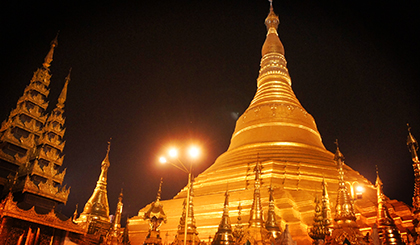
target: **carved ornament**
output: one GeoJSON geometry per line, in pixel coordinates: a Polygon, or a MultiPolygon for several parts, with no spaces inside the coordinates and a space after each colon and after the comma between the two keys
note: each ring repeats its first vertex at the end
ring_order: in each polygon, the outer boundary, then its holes
{"type": "Polygon", "coordinates": [[[50,90],[43,84],[38,83],[34,82],[32,82],[25,88],[24,92],[29,92],[27,91],[33,90],[37,91],[42,94],[46,97],[48,97],[50,90]]]}
{"type": "Polygon", "coordinates": [[[50,82],[51,75],[49,74],[48,70],[44,69],[42,69],[38,68],[36,72],[34,72],[34,74],[31,80],[31,83],[33,83],[37,81],[42,83],[46,86],[49,86],[50,82]]]}
{"type": "Polygon", "coordinates": [[[17,206],[17,202],[13,202],[13,197],[11,193],[0,203],[0,217],[11,217],[16,219],[23,220],[55,228],[72,232],[79,234],[86,234],[83,228],[76,224],[72,222],[71,218],[65,221],[63,221],[56,216],[56,215],[53,209],[47,214],[38,214],[33,207],[29,210],[25,210],[21,209],[17,206]]]}

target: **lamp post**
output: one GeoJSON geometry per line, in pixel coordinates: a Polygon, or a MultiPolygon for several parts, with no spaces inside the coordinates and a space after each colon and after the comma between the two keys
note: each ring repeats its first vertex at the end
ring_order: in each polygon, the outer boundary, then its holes
{"type": "MultiPolygon", "coordinates": [[[[184,245],[186,245],[187,238],[188,220],[189,210],[190,194],[191,184],[192,168],[192,164],[190,161],[190,165],[188,169],[183,162],[179,159],[178,154],[178,150],[175,148],[170,148],[168,152],[168,156],[173,159],[177,160],[175,163],[167,160],[167,157],[163,156],[160,157],[159,160],[162,164],[168,163],[180,170],[188,174],[187,194],[186,201],[186,212],[185,216],[184,235],[184,245]]],[[[195,159],[196,158],[200,155],[200,151],[198,147],[194,146],[190,146],[188,150],[188,154],[191,158],[195,159]]],[[[194,240],[193,243],[194,245],[194,240]]]]}

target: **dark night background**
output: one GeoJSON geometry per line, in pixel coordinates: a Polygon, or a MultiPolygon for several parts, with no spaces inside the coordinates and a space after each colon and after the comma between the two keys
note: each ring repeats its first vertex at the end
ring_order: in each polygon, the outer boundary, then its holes
{"type": "MultiPolygon", "coordinates": [[[[71,187],[68,203],[61,210],[70,216],[79,202],[79,213],[93,191],[100,173],[100,164],[105,156],[108,139],[112,137],[110,158],[111,164],[108,176],[108,194],[111,214],[115,212],[118,194],[124,188],[124,215],[131,218],[138,210],[155,199],[160,177],[164,178],[162,198],[170,199],[188,182],[186,174],[170,166],[161,166],[156,159],[169,143],[186,144],[192,141],[199,141],[205,153],[194,166],[194,173],[198,174],[212,164],[217,157],[227,149],[235,124],[236,116],[242,114],[249,104],[255,92],[262,46],[266,32],[264,21],[269,9],[269,2],[264,0],[244,1],[181,1],[110,1],[85,3],[76,1],[9,1],[1,3],[0,52],[0,121],[6,119],[37,68],[41,67],[51,41],[60,29],[59,42],[51,67],[50,108],[54,106],[70,66],[72,71],[65,111],[67,128],[64,167],[68,169],[64,183],[71,187]]],[[[335,151],[334,141],[337,137],[348,164],[374,183],[377,164],[384,183],[384,193],[391,198],[401,200],[411,205],[414,181],[410,155],[406,146],[407,122],[411,123],[413,135],[420,139],[419,53],[420,31],[416,1],[305,1],[274,1],[274,10],[280,17],[279,36],[284,45],[294,92],[306,110],[314,117],[326,148],[335,151]]]]}

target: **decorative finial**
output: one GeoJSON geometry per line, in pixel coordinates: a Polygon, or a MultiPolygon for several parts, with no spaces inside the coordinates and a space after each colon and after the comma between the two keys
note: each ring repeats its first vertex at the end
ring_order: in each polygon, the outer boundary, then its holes
{"type": "Polygon", "coordinates": [[[106,155],[103,161],[102,162],[102,167],[104,167],[108,168],[110,166],[109,157],[109,155],[110,151],[112,136],[108,142],[107,141],[108,145],[106,155]]]}
{"type": "Polygon", "coordinates": [[[272,32],[277,34],[277,30],[279,23],[279,18],[274,12],[273,6],[272,4],[272,0],[269,0],[270,4],[270,11],[266,19],[265,20],[265,24],[270,34],[272,32]],[[272,28],[274,28],[273,30],[269,30],[272,28]]]}
{"type": "Polygon", "coordinates": [[[418,142],[417,141],[411,133],[411,128],[409,124],[407,123],[408,130],[407,145],[408,148],[412,156],[412,161],[415,163],[419,163],[418,153],[417,152],[419,148],[418,142]]]}
{"type": "Polygon", "coordinates": [[[121,203],[123,196],[123,189],[122,187],[119,195],[119,200],[121,203]]]}
{"type": "Polygon", "coordinates": [[[48,70],[50,66],[52,61],[53,61],[53,57],[54,49],[58,44],[57,38],[58,39],[59,32],[57,32],[57,34],[54,39],[53,39],[51,43],[50,50],[44,60],[43,67],[48,70]]]}
{"type": "Polygon", "coordinates": [[[65,108],[64,107],[64,104],[66,100],[67,93],[67,89],[69,81],[71,80],[70,77],[72,68],[70,68],[67,77],[65,79],[65,84],[59,96],[57,105],[56,106],[61,109],[65,108]]]}

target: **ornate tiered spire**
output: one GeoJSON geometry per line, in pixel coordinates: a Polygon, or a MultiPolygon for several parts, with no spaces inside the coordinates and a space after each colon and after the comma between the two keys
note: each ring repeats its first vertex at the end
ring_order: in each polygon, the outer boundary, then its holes
{"type": "Polygon", "coordinates": [[[308,233],[308,234],[314,241],[313,245],[318,244],[322,244],[321,240],[323,241],[328,233],[328,228],[324,227],[323,221],[324,217],[323,217],[321,204],[318,198],[318,196],[316,196],[315,201],[315,207],[314,222],[308,233]]]}
{"type": "Polygon", "coordinates": [[[225,199],[223,213],[222,218],[217,231],[215,235],[213,240],[212,245],[233,245],[235,242],[232,234],[232,230],[229,215],[229,207],[228,209],[229,202],[228,200],[229,194],[227,190],[225,193],[225,199]]]}
{"type": "Polygon", "coordinates": [[[339,151],[338,141],[336,141],[337,148],[335,153],[334,160],[337,164],[339,175],[339,187],[337,196],[336,209],[335,221],[339,224],[345,223],[349,224],[351,223],[355,225],[354,221],[357,219],[354,212],[353,203],[344,180],[344,172],[343,168],[344,160],[344,155],[339,151]]]}
{"type": "Polygon", "coordinates": [[[163,221],[165,224],[167,220],[166,215],[163,209],[163,206],[160,201],[161,197],[162,186],[163,182],[163,178],[161,178],[157,194],[156,199],[151,205],[149,209],[145,213],[143,218],[149,220],[150,231],[158,231],[160,226],[161,226],[163,221]]]}
{"type": "Polygon", "coordinates": [[[66,171],[66,169],[60,173],[58,169],[62,166],[64,157],[63,151],[65,144],[64,136],[65,130],[64,124],[66,119],[63,117],[64,111],[64,104],[67,92],[68,84],[70,80],[70,71],[66,79],[65,84],[59,96],[57,106],[50,112],[43,128],[41,136],[37,139],[37,147],[30,157],[30,162],[27,166],[19,168],[20,175],[27,175],[31,178],[26,178],[24,184],[23,192],[33,193],[55,201],[58,203],[66,203],[67,201],[70,190],[66,186],[62,187],[58,187],[62,184],[66,171]],[[37,185],[33,180],[37,178],[46,179],[46,182],[42,181],[37,185]]]}
{"type": "Polygon", "coordinates": [[[328,193],[327,188],[327,184],[325,180],[325,178],[323,178],[322,185],[322,197],[321,201],[322,207],[323,225],[330,228],[332,219],[331,216],[331,211],[328,193]]]}
{"type": "Polygon", "coordinates": [[[309,232],[309,236],[314,240],[313,244],[323,244],[326,237],[330,235],[330,231],[329,228],[331,224],[331,213],[329,205],[329,201],[325,179],[323,179],[322,186],[322,197],[321,202],[316,195],[315,202],[315,209],[314,222],[312,227],[309,232]]]}
{"type": "Polygon", "coordinates": [[[117,207],[115,213],[115,217],[113,221],[113,228],[115,232],[118,232],[121,227],[121,220],[123,209],[123,205],[122,201],[123,197],[123,189],[121,189],[121,191],[119,195],[118,200],[117,207]]]}
{"type": "Polygon", "coordinates": [[[187,199],[184,200],[183,207],[183,211],[178,228],[177,236],[174,241],[173,244],[178,244],[180,245],[184,243],[185,231],[185,226],[187,226],[187,240],[186,238],[187,244],[197,244],[201,241],[200,240],[198,236],[198,232],[196,228],[196,222],[194,217],[193,202],[193,182],[190,183],[189,196],[189,201],[187,204],[187,199]],[[187,215],[187,207],[188,209],[188,217],[186,217],[187,215]]]}
{"type": "Polygon", "coordinates": [[[378,210],[377,217],[377,221],[379,236],[381,239],[381,245],[400,245],[404,244],[401,238],[401,236],[392,218],[389,213],[388,209],[386,206],[385,197],[383,193],[383,184],[381,180],[377,170],[377,176],[375,185],[377,190],[378,210]]]}
{"type": "Polygon", "coordinates": [[[281,231],[278,224],[276,216],[275,209],[274,194],[273,196],[274,191],[272,185],[270,185],[269,192],[269,206],[267,215],[267,219],[265,225],[265,226],[269,233],[271,233],[272,237],[275,239],[279,238],[281,233],[281,231]]]}
{"type": "Polygon", "coordinates": [[[412,202],[413,208],[413,213],[414,217],[413,222],[415,230],[416,236],[416,244],[420,244],[420,188],[420,163],[418,155],[418,151],[419,147],[417,140],[414,137],[411,132],[411,127],[407,123],[408,129],[407,146],[411,154],[413,164],[412,164],[414,172],[414,180],[415,182],[414,187],[413,204],[412,202]]]}
{"type": "Polygon", "coordinates": [[[254,191],[254,196],[253,201],[250,212],[249,226],[252,227],[264,227],[263,213],[262,209],[260,192],[261,182],[261,175],[262,167],[260,162],[258,158],[256,165],[254,169],[255,174],[254,191]]]}
{"type": "Polygon", "coordinates": [[[415,180],[414,192],[413,201],[413,205],[415,212],[420,212],[420,163],[418,155],[418,151],[419,147],[417,140],[414,137],[411,132],[411,127],[407,123],[408,129],[407,146],[411,154],[412,159],[413,163],[413,167],[415,180]]]}
{"type": "Polygon", "coordinates": [[[102,162],[101,167],[101,173],[97,182],[96,186],[92,195],[88,201],[85,205],[84,209],[79,218],[77,222],[90,222],[91,220],[107,222],[110,222],[109,213],[109,208],[107,192],[107,177],[108,169],[110,166],[109,156],[110,150],[111,142],[108,142],[108,147],[105,158],[102,162]]]}

